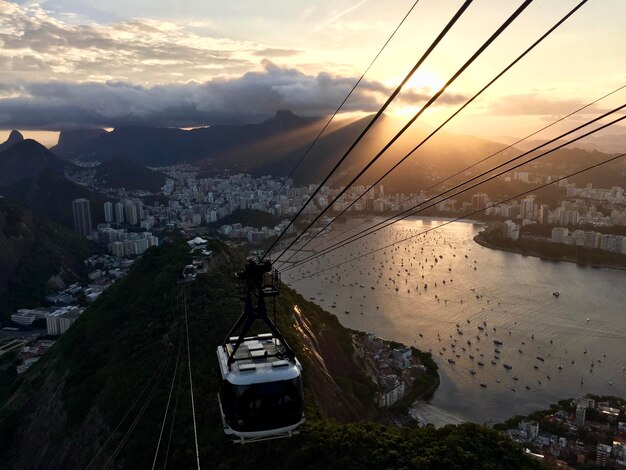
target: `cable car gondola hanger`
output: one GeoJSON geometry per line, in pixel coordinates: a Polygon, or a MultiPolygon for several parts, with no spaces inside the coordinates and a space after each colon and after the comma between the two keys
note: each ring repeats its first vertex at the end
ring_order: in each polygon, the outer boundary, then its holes
{"type": "Polygon", "coordinates": [[[292,436],[304,421],[303,406],[302,367],[292,350],[268,315],[265,297],[275,297],[279,294],[280,279],[277,270],[273,269],[271,261],[262,259],[259,254],[255,253],[247,258],[244,270],[236,275],[240,290],[240,299],[245,301],[243,312],[223,342],[216,350],[221,376],[218,398],[225,434],[238,437],[235,442],[243,443],[292,436]],[[270,333],[246,336],[256,320],[263,321],[270,333]]]}

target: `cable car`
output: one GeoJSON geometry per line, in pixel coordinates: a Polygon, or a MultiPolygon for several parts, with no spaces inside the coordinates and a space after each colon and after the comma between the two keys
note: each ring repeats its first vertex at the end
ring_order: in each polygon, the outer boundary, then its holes
{"type": "Polygon", "coordinates": [[[195,265],[191,264],[192,265],[186,265],[184,268],[182,273],[183,281],[186,282],[195,280],[197,276],[197,269],[195,265]]]}
{"type": "Polygon", "coordinates": [[[248,257],[245,270],[237,275],[241,287],[240,296],[245,302],[244,311],[223,342],[216,350],[221,379],[218,397],[224,433],[236,437],[236,442],[243,443],[292,436],[305,420],[303,410],[302,366],[285,340],[267,314],[265,298],[277,296],[280,282],[277,270],[272,270],[271,262],[261,260],[258,256],[248,257]],[[257,320],[261,321],[270,329],[268,333],[246,336],[251,326],[257,320]]]}

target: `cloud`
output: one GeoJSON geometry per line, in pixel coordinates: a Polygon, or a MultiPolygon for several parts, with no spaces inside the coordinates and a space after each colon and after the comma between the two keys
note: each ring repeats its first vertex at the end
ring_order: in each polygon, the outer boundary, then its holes
{"type": "MultiPolygon", "coordinates": [[[[248,72],[237,78],[217,78],[204,82],[143,86],[123,81],[91,82],[48,81],[22,82],[18,85],[0,84],[0,127],[31,129],[57,129],[86,126],[113,127],[127,124],[189,127],[221,122],[251,122],[269,117],[279,109],[290,109],[298,114],[321,115],[332,112],[357,80],[353,77],[339,77],[324,73],[308,75],[294,68],[281,67],[268,60],[263,60],[263,70],[248,72]]],[[[374,111],[379,107],[380,93],[389,92],[381,83],[364,81],[346,105],[345,111],[374,111]]]]}
{"type": "MultiPolygon", "coordinates": [[[[222,122],[255,122],[271,116],[279,109],[289,109],[300,115],[319,116],[332,113],[357,81],[357,76],[316,72],[321,68],[333,68],[327,64],[315,64],[308,73],[296,68],[276,65],[267,58],[296,56],[303,51],[243,41],[200,35],[197,21],[188,24],[144,19],[137,19],[100,24],[95,23],[75,24],[64,18],[54,17],[35,3],[17,4],[0,0],[0,128],[44,129],[51,130],[82,126],[109,127],[132,124],[138,125],[190,127],[222,122]],[[258,56],[264,57],[259,70],[258,56]]],[[[374,112],[392,91],[382,83],[364,79],[344,107],[344,111],[374,112]]],[[[414,105],[429,98],[424,90],[409,90],[398,97],[399,102],[414,105]]],[[[454,104],[459,97],[445,95],[437,103],[454,104]]],[[[343,11],[333,17],[336,24],[343,11]]]]}
{"type": "Polygon", "coordinates": [[[271,48],[265,48],[260,50],[253,52],[253,55],[267,58],[278,57],[283,57],[294,56],[299,54],[303,51],[291,49],[271,48]]]}
{"type": "MultiPolygon", "coordinates": [[[[581,101],[572,99],[567,100],[553,99],[548,98],[535,94],[523,94],[517,95],[506,96],[499,99],[490,106],[490,114],[494,115],[517,116],[523,115],[542,116],[559,116],[571,113],[572,111],[581,107],[585,104],[581,101]]],[[[587,111],[595,111],[596,107],[590,107],[587,111]]]]}
{"type": "Polygon", "coordinates": [[[297,52],[286,49],[275,49],[250,41],[235,40],[203,34],[196,21],[178,23],[145,19],[136,19],[100,24],[96,23],[76,24],[64,17],[55,18],[36,4],[22,5],[0,0],[0,61],[4,77],[25,80],[54,78],[59,80],[92,81],[104,76],[141,83],[160,83],[178,81],[183,77],[187,80],[206,80],[217,75],[240,74],[254,67],[259,53],[289,55],[297,52]]]}

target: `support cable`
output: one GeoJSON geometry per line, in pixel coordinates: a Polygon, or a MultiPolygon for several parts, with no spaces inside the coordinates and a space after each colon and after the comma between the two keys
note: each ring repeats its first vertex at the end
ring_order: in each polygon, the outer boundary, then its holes
{"type": "Polygon", "coordinates": [[[425,234],[452,223],[467,218],[503,203],[509,202],[520,197],[530,194],[546,187],[596,168],[608,163],[615,161],[626,156],[626,152],[622,154],[612,157],[590,166],[554,180],[529,190],[491,204],[483,208],[463,215],[445,222],[441,224],[405,238],[352,258],[348,260],[323,269],[314,273],[301,277],[291,282],[298,282],[304,279],[319,275],[324,272],[333,269],[383,250],[425,234]]]}
{"type": "MultiPolygon", "coordinates": [[[[288,230],[334,173],[360,141],[369,130],[382,115],[386,109],[400,92],[403,87],[435,48],[473,1],[474,0],[466,0],[463,4],[418,61],[405,77],[368,124],[364,128],[356,139],[323,180],[318,186],[313,193],[290,221],[277,238],[262,256],[262,260],[269,254],[288,230]]],[[[526,0],[528,2],[533,0],[526,0]]]]}
{"type": "Polygon", "coordinates": [[[595,129],[573,139],[530,159],[503,170],[496,174],[490,176],[486,179],[456,192],[434,202],[430,202],[434,199],[437,199],[489,173],[513,162],[539,149],[557,141],[563,137],[579,130],[597,121],[626,107],[625,104],[598,117],[524,153],[514,158],[500,164],[433,197],[423,203],[420,203],[400,213],[386,219],[378,223],[371,227],[343,240],[315,255],[300,261],[284,270],[284,272],[318,257],[327,255],[329,253],[378,231],[386,227],[432,207],[435,205],[476,187],[514,169],[518,168],[586,137],[603,129],[626,119],[626,116],[616,119],[595,129]],[[416,209],[426,203],[430,203],[420,209],[416,209]]]}
{"type": "Polygon", "coordinates": [[[180,362],[180,358],[182,347],[182,329],[179,335],[179,339],[178,350],[176,359],[175,368],[173,375],[165,411],[162,422],[161,428],[155,453],[152,466],[152,470],[155,468],[157,459],[164,430],[168,414],[175,381],[177,376],[178,369],[180,362]]]}
{"type": "Polygon", "coordinates": [[[193,389],[193,385],[191,369],[190,343],[189,339],[188,316],[187,311],[186,294],[183,289],[184,314],[185,318],[186,337],[187,347],[188,369],[189,374],[190,390],[192,410],[193,421],[194,437],[196,456],[197,469],[200,470],[199,447],[198,448],[197,428],[195,406],[193,389]]]}
{"type": "Polygon", "coordinates": [[[307,226],[275,259],[277,261],[305,234],[352,185],[357,180],[385,153],[422,114],[427,109],[442,95],[445,91],[489,46],[530,4],[534,0],[526,0],[489,38],[463,65],[444,85],[439,91],[432,96],[429,100],[381,150],[377,154],[333,199],[307,226]]]}
{"type": "MultiPolygon", "coordinates": [[[[476,99],[494,83],[545,39],[589,0],[583,0],[570,11],[506,67],[456,111],[426,137],[400,160],[396,163],[358,196],[334,218],[318,231],[315,232],[310,239],[299,248],[303,248],[307,245],[334,222],[352,208],[352,206],[373,188],[391,173],[437,133],[476,99]]],[[[504,148],[469,167],[470,168],[506,150],[519,142],[519,141],[504,148]]],[[[289,261],[298,253],[297,249],[285,262],[289,261]]],[[[465,171],[461,171],[442,181],[445,181],[465,171]]],[[[349,184],[340,195],[349,189],[349,184]]],[[[337,199],[336,197],[331,204],[332,205],[337,199]]]]}
{"type": "MultiPolygon", "coordinates": [[[[482,163],[523,142],[574,115],[585,109],[590,107],[602,100],[626,88],[626,85],[622,85],[599,98],[573,111],[553,122],[535,131],[505,147],[450,175],[434,183],[430,186],[419,191],[426,192],[468,171],[482,163]]],[[[391,213],[395,208],[399,207],[408,202],[415,199],[416,195],[412,195],[394,204],[388,209],[380,213],[381,216],[391,213]]],[[[356,225],[328,239],[327,244],[344,235],[349,232],[354,231],[368,221],[364,220],[356,225]]],[[[345,210],[334,219],[339,218],[345,210]]],[[[371,186],[374,187],[379,181],[371,186]]],[[[320,229],[323,231],[326,227],[320,229]]]]}
{"type": "Polygon", "coordinates": [[[273,194],[266,206],[266,211],[270,206],[271,204],[284,187],[286,181],[291,178],[304,159],[315,145],[355,90],[364,78],[379,57],[413,10],[420,1],[416,0],[405,15],[362,74],[337,108],[314,139],[305,150],[303,154],[287,176],[283,178],[280,186],[273,194]]]}

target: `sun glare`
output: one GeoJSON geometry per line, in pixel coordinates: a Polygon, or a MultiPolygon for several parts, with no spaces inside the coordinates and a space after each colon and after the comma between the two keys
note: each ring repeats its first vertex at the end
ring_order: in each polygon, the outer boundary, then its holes
{"type": "Polygon", "coordinates": [[[422,89],[427,88],[434,92],[439,90],[444,84],[443,80],[442,80],[434,73],[428,70],[417,70],[411,77],[408,81],[404,88],[422,89]]]}

